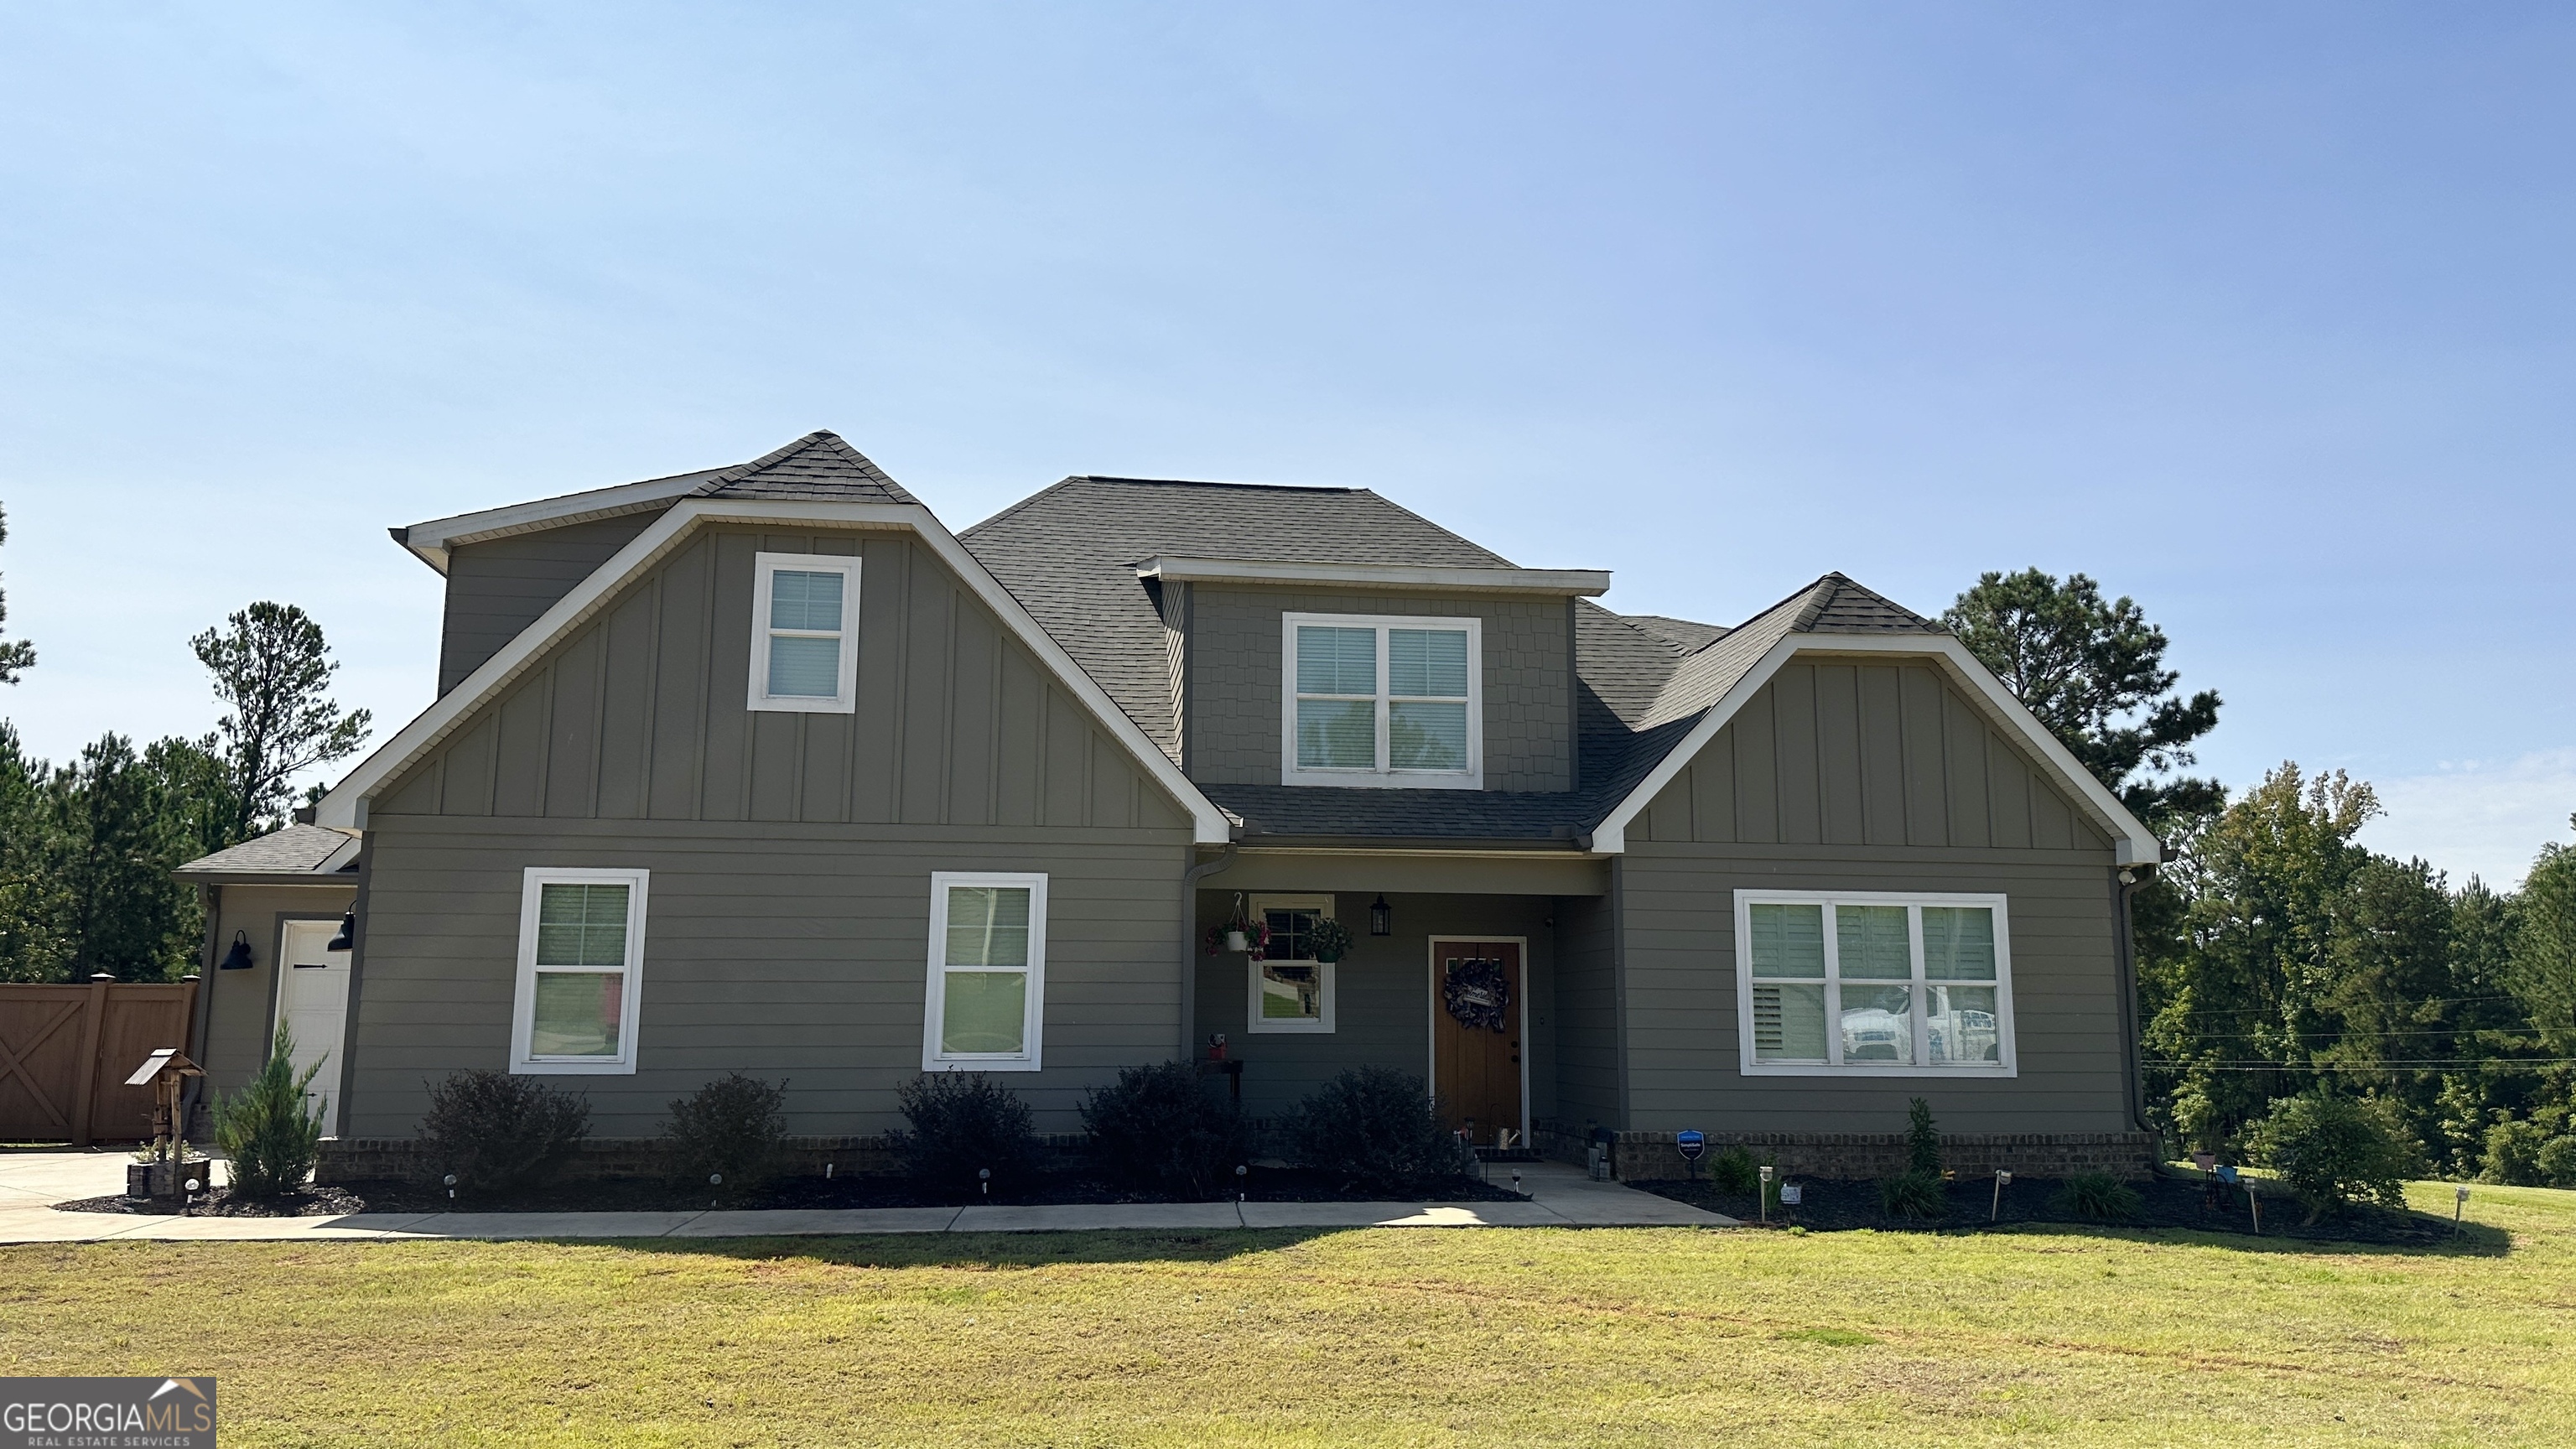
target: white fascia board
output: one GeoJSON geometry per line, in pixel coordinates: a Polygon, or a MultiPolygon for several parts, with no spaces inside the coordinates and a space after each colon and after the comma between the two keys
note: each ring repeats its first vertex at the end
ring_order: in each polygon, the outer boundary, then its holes
{"type": "Polygon", "coordinates": [[[429,521],[393,531],[399,543],[443,575],[447,570],[449,551],[454,546],[520,533],[641,511],[681,498],[723,469],[714,469],[543,499],[429,521]]]}
{"type": "Polygon", "coordinates": [[[1979,702],[1990,719],[2021,740],[2114,838],[2116,864],[2127,866],[2158,863],[2162,852],[2156,837],[1954,636],[1905,634],[1806,634],[1789,635],[1730,689],[1689,734],[1593,831],[1593,849],[1607,853],[1624,852],[1624,830],[1791,656],[1800,655],[1907,655],[1937,659],[1979,702]]]}
{"type": "Polygon", "coordinates": [[[1163,788],[1191,812],[1196,843],[1220,844],[1230,840],[1229,821],[955,537],[922,505],[704,498],[679,501],[493,656],[344,777],[316,806],[315,823],[342,829],[365,829],[367,802],[375,790],[433,750],[474,711],[527,671],[548,649],[598,613],[618,588],[669,553],[700,524],[802,522],[911,531],[938,555],[1129,751],[1163,788]]]}
{"type": "Polygon", "coordinates": [[[1137,576],[1175,582],[1197,581],[1266,584],[1326,584],[1390,589],[1598,596],[1608,591],[1612,576],[1607,570],[1556,570],[1418,565],[1370,565],[1158,556],[1135,565],[1137,576]]]}

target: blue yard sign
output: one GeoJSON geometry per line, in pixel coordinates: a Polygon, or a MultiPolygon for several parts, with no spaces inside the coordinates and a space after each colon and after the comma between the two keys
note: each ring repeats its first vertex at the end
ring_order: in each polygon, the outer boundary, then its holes
{"type": "Polygon", "coordinates": [[[1706,1141],[1704,1133],[1698,1130],[1682,1130],[1676,1136],[1677,1149],[1686,1161],[1695,1162],[1705,1153],[1706,1141]]]}

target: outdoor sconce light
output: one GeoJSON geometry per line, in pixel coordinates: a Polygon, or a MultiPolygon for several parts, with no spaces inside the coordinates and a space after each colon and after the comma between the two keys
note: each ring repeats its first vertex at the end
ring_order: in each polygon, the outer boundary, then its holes
{"type": "Polygon", "coordinates": [[[1392,916],[1391,907],[1381,892],[1369,908],[1370,935],[1378,937],[1390,936],[1392,932],[1392,916]]]}
{"type": "Polygon", "coordinates": [[[353,908],[344,915],[337,933],[327,944],[325,948],[327,952],[345,952],[353,949],[355,921],[353,908]]]}
{"type": "Polygon", "coordinates": [[[237,931],[235,940],[219,966],[219,970],[236,970],[251,969],[255,965],[251,947],[247,940],[246,931],[237,931]]]}

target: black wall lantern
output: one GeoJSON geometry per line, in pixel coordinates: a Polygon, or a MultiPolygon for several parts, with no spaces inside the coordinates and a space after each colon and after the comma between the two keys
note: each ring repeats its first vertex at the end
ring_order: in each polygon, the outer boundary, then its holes
{"type": "Polygon", "coordinates": [[[330,952],[344,952],[353,950],[355,922],[353,908],[343,916],[337,934],[326,944],[325,951],[330,952]]]}
{"type": "Polygon", "coordinates": [[[1392,914],[1390,905],[1381,892],[1369,908],[1370,932],[1372,936],[1383,937],[1392,935],[1392,914]]]}
{"type": "Polygon", "coordinates": [[[238,970],[251,969],[255,964],[250,944],[247,940],[246,931],[237,931],[235,940],[218,968],[222,970],[238,970]]]}

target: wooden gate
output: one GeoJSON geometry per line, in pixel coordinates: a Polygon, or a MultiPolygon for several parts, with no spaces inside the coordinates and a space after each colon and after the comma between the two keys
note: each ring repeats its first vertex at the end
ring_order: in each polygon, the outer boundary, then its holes
{"type": "Polygon", "coordinates": [[[84,985],[0,984],[0,1141],[60,1141],[84,1147],[95,1141],[139,1141],[149,1137],[153,1107],[150,1087],[125,1087],[125,1079],[152,1051],[165,1047],[187,1050],[198,982],[171,983],[96,982],[84,985]]]}

